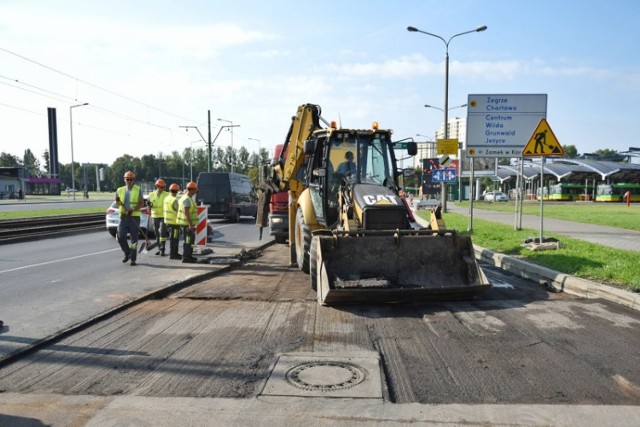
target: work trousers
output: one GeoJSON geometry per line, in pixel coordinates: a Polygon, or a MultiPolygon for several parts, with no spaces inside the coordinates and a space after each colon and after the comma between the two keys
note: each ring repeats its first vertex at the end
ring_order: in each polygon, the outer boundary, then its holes
{"type": "Polygon", "coordinates": [[[165,252],[167,237],[168,236],[167,227],[164,221],[164,218],[153,218],[155,235],[157,244],[160,251],[165,252]]]}
{"type": "Polygon", "coordinates": [[[168,224],[169,234],[169,239],[170,255],[174,256],[178,256],[179,246],[179,241],[181,229],[180,225],[174,224],[168,224]]]}
{"type": "Polygon", "coordinates": [[[190,229],[189,226],[182,226],[184,239],[183,246],[183,258],[193,258],[193,245],[195,241],[195,230],[190,229]]]}
{"type": "Polygon", "coordinates": [[[138,236],[140,228],[140,216],[133,216],[125,215],[120,217],[120,222],[118,226],[117,237],[120,246],[125,255],[130,255],[130,260],[135,261],[137,256],[137,250],[138,236]],[[128,236],[130,236],[130,242],[128,242],[128,236]]]}

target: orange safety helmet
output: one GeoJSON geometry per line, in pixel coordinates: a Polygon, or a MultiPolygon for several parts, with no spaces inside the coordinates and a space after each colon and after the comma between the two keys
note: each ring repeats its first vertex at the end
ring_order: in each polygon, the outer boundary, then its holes
{"type": "Polygon", "coordinates": [[[188,189],[197,190],[197,186],[195,182],[189,182],[186,187],[186,189],[188,189]]]}
{"type": "Polygon", "coordinates": [[[174,183],[170,185],[169,189],[170,191],[174,191],[178,192],[180,190],[179,186],[175,183],[174,183]]]}
{"type": "Polygon", "coordinates": [[[164,188],[166,187],[166,184],[164,180],[162,179],[157,179],[155,183],[155,187],[156,186],[164,188]]]}
{"type": "Polygon", "coordinates": [[[125,172],[124,177],[125,179],[129,178],[130,179],[135,179],[136,176],[134,172],[130,171],[126,171],[128,172],[125,172]]]}

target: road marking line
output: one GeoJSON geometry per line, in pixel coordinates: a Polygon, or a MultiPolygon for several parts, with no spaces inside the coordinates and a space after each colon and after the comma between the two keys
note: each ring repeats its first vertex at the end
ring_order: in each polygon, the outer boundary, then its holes
{"type": "Polygon", "coordinates": [[[0,274],[5,273],[26,269],[30,268],[39,267],[55,263],[66,261],[97,255],[114,251],[120,251],[120,248],[116,248],[103,251],[92,253],[80,255],[63,259],[49,261],[37,264],[29,265],[24,266],[6,270],[0,270],[0,274]]]}

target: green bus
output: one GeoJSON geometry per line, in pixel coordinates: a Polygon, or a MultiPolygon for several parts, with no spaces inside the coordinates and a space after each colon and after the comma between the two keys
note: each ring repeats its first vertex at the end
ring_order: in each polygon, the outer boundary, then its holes
{"type": "Polygon", "coordinates": [[[595,201],[598,202],[623,202],[625,193],[629,191],[631,195],[631,202],[640,202],[640,184],[636,183],[616,183],[612,184],[599,184],[597,187],[597,191],[595,201]]]}
{"type": "Polygon", "coordinates": [[[545,198],[545,200],[558,201],[580,201],[591,200],[593,196],[593,185],[591,184],[563,183],[552,185],[549,188],[548,194],[545,198]]]}

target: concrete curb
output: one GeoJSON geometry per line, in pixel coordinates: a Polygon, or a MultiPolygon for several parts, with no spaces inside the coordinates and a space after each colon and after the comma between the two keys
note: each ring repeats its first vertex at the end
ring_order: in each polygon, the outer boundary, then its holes
{"type": "Polygon", "coordinates": [[[632,292],[558,272],[526,261],[474,245],[476,258],[482,261],[524,278],[535,281],[546,286],[552,292],[565,292],[569,294],[588,299],[602,299],[613,302],[640,312],[640,295],[632,292]]]}
{"type": "MultiPolygon", "coordinates": [[[[565,292],[569,294],[588,299],[603,299],[635,310],[640,311],[640,294],[628,291],[555,271],[518,258],[502,254],[489,249],[474,245],[475,255],[478,260],[495,266],[516,275],[536,282],[545,285],[550,292],[565,292]]],[[[428,222],[416,214],[416,221],[423,227],[428,227],[428,222]]]]}

